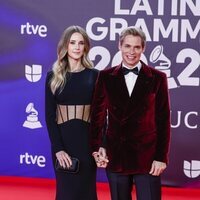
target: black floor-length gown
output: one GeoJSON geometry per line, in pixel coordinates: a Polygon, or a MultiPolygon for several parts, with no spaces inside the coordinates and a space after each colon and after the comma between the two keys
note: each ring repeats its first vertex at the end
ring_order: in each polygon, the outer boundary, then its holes
{"type": "Polygon", "coordinates": [[[56,177],[56,200],[97,200],[96,189],[96,165],[90,151],[89,139],[90,107],[94,88],[98,72],[96,69],[87,69],[87,68],[80,72],[68,73],[67,82],[62,92],[57,91],[55,95],[53,95],[50,89],[49,82],[52,76],[52,72],[47,74],[45,93],[45,104],[46,122],[51,142],[53,162],[55,163],[55,153],[61,150],[65,150],[71,157],[77,157],[80,161],[80,169],[78,173],[74,174],[55,171],[56,177]]]}

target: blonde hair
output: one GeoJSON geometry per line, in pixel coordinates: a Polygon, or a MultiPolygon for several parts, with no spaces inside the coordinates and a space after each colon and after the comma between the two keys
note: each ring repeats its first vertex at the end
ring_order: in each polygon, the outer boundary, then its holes
{"type": "Polygon", "coordinates": [[[71,26],[64,30],[64,31],[59,41],[57,48],[57,59],[53,65],[52,72],[53,70],[53,75],[50,81],[50,85],[52,93],[55,94],[56,91],[59,90],[59,94],[63,89],[66,83],[67,79],[66,77],[68,73],[70,68],[67,55],[67,48],[71,38],[72,34],[77,32],[81,34],[83,36],[84,40],[84,53],[81,59],[81,63],[84,67],[88,68],[92,68],[93,67],[93,63],[89,60],[88,55],[90,48],[90,43],[89,38],[85,30],[79,26],[71,26]]]}
{"type": "Polygon", "coordinates": [[[132,26],[128,27],[121,32],[119,39],[120,44],[122,45],[123,42],[125,37],[128,35],[139,36],[141,38],[142,42],[142,47],[144,48],[146,44],[146,37],[144,32],[138,27],[137,27],[132,26]]]}

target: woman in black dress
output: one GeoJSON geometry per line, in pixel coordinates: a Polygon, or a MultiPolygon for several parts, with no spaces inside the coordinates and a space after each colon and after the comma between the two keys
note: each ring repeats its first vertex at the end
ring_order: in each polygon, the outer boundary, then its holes
{"type": "Polygon", "coordinates": [[[96,189],[96,164],[91,154],[89,142],[90,107],[95,83],[99,71],[92,69],[92,63],[88,58],[88,54],[90,46],[89,39],[85,31],[80,26],[71,26],[65,30],[58,44],[57,55],[58,53],[58,58],[53,66],[52,71],[48,72],[46,80],[45,97],[45,104],[46,122],[52,148],[52,158],[55,167],[56,158],[62,167],[68,168],[72,165],[71,157],[75,157],[79,159],[80,163],[79,171],[75,174],[57,171],[54,167],[56,178],[56,200],[97,200],[96,189]]]}

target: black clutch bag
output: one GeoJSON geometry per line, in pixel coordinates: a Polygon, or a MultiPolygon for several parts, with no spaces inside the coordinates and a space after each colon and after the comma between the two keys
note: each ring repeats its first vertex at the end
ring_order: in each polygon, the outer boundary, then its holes
{"type": "Polygon", "coordinates": [[[76,158],[73,157],[71,158],[72,162],[72,166],[71,164],[70,168],[64,168],[62,167],[57,159],[56,160],[55,164],[55,168],[57,171],[69,173],[77,173],[79,170],[79,165],[80,161],[76,158]]]}

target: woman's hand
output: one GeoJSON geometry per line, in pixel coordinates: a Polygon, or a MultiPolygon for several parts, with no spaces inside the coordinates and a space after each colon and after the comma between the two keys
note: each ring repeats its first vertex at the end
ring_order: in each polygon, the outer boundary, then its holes
{"type": "Polygon", "coordinates": [[[72,162],[70,156],[64,151],[60,151],[55,154],[57,159],[62,167],[65,168],[69,168],[72,164],[72,162]]]}

